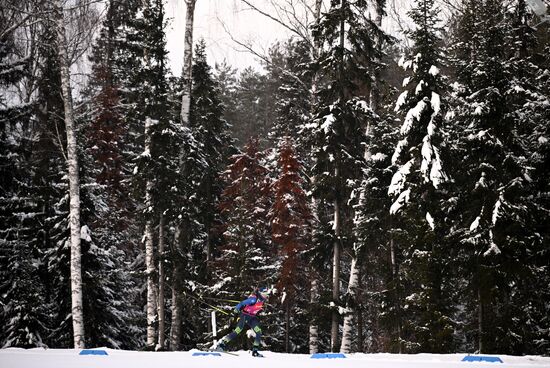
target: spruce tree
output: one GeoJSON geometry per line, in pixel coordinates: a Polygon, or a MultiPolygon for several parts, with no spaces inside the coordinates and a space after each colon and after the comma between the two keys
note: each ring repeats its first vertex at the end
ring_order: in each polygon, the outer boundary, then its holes
{"type": "Polygon", "coordinates": [[[275,271],[279,268],[273,261],[275,254],[271,240],[269,224],[267,215],[270,207],[270,183],[267,170],[263,164],[263,154],[258,148],[258,141],[250,140],[244,152],[232,156],[229,165],[223,175],[226,184],[220,200],[220,208],[224,221],[220,229],[224,241],[218,249],[214,261],[214,275],[213,280],[217,280],[216,289],[219,296],[226,299],[239,299],[246,295],[259,285],[274,284],[275,271]]]}
{"type": "MultiPolygon", "coordinates": [[[[338,307],[341,303],[339,286],[341,252],[353,244],[351,228],[354,211],[350,205],[351,195],[362,173],[365,136],[364,132],[368,119],[373,116],[366,99],[361,93],[361,87],[367,85],[369,77],[366,72],[369,57],[370,39],[368,34],[372,29],[372,22],[362,14],[367,5],[365,1],[331,1],[331,7],[314,29],[315,41],[322,45],[320,54],[314,65],[318,70],[320,78],[318,89],[318,102],[311,127],[313,138],[313,154],[314,196],[329,207],[320,211],[326,215],[331,212],[334,220],[331,231],[325,235],[319,234],[319,238],[328,237],[332,246],[333,256],[333,265],[331,349],[336,351],[338,344],[338,328],[339,322],[338,307]]],[[[320,220],[319,224],[329,220],[325,218],[320,220]]],[[[350,340],[346,334],[345,345],[350,340]]],[[[349,308],[347,314],[351,312],[353,308],[349,308]]]]}
{"type": "Polygon", "coordinates": [[[277,88],[273,87],[274,81],[267,76],[262,74],[251,67],[247,67],[240,73],[235,91],[235,120],[231,121],[231,132],[238,146],[243,147],[251,137],[257,136],[262,140],[266,139],[271,125],[273,121],[274,101],[270,94],[277,88]]]}
{"type": "Polygon", "coordinates": [[[482,2],[465,2],[467,12],[459,24],[455,62],[459,71],[459,84],[455,85],[456,106],[455,110],[456,120],[463,128],[457,153],[463,163],[457,176],[457,206],[460,210],[460,228],[455,231],[460,243],[458,250],[459,269],[467,284],[465,303],[472,318],[468,318],[466,334],[475,336],[477,341],[469,340],[480,352],[503,351],[514,353],[536,348],[527,342],[534,331],[524,328],[531,324],[538,312],[523,313],[513,307],[515,299],[530,304],[533,310],[541,310],[539,305],[528,301],[541,296],[538,292],[515,281],[520,279],[530,283],[535,282],[538,259],[527,256],[533,252],[542,255],[537,222],[532,219],[533,208],[539,205],[534,199],[533,176],[535,172],[529,162],[532,133],[538,124],[537,101],[542,91],[535,76],[539,74],[529,62],[531,37],[526,26],[525,2],[521,1],[516,4],[515,14],[510,19],[499,1],[487,0],[482,2]],[[485,22],[471,21],[475,15],[485,22]],[[468,28],[470,34],[461,31],[468,28]],[[526,319],[517,319],[520,314],[526,319]]]}
{"type": "MultiPolygon", "coordinates": [[[[218,207],[219,198],[222,190],[222,184],[219,175],[225,168],[229,155],[233,153],[232,140],[229,134],[229,126],[223,118],[223,108],[217,83],[213,79],[211,69],[206,60],[206,43],[201,39],[195,48],[193,70],[193,87],[191,98],[190,127],[197,142],[203,148],[206,164],[206,171],[202,172],[203,178],[203,184],[199,189],[198,194],[201,198],[201,221],[206,232],[205,261],[210,262],[212,251],[219,242],[213,231],[214,226],[219,226],[220,218],[218,207]]],[[[204,273],[208,270],[204,270],[202,278],[206,281],[204,273]]]]}
{"type": "Polygon", "coordinates": [[[129,9],[110,2],[90,59],[92,63],[92,73],[85,98],[90,100],[89,108],[84,112],[85,120],[79,123],[84,149],[81,159],[83,169],[82,178],[85,189],[83,195],[84,210],[83,218],[89,226],[89,238],[84,243],[84,266],[88,271],[85,277],[87,288],[85,296],[87,323],[90,331],[89,342],[94,346],[102,345],[120,348],[136,348],[141,346],[143,322],[139,306],[139,280],[135,276],[130,264],[137,252],[136,240],[139,236],[135,220],[130,217],[135,204],[129,191],[124,190],[124,183],[129,181],[128,163],[125,159],[124,148],[128,142],[125,138],[128,129],[121,101],[123,97],[122,89],[123,85],[122,68],[117,59],[126,49],[120,40],[124,38],[122,23],[129,21],[125,18],[129,9]],[[122,304],[112,298],[121,299],[122,304]],[[98,282],[100,275],[103,282],[98,282]]]}
{"type": "Polygon", "coordinates": [[[271,231],[273,242],[278,248],[277,258],[279,258],[280,269],[278,273],[277,289],[282,295],[279,308],[284,311],[284,348],[285,352],[302,351],[307,351],[306,326],[300,322],[307,311],[300,306],[308,303],[307,282],[307,264],[304,255],[311,243],[310,234],[311,213],[307,197],[303,187],[305,182],[301,176],[303,169],[295,154],[294,144],[290,137],[286,137],[281,143],[279,147],[277,168],[279,173],[272,185],[274,199],[269,215],[271,222],[271,231]]]}
{"type": "MultiPolygon", "coordinates": [[[[49,334],[45,340],[48,346],[67,347],[72,346],[72,340],[70,322],[66,317],[70,312],[70,291],[67,287],[69,274],[68,219],[68,203],[66,195],[68,188],[65,178],[66,172],[64,153],[65,139],[65,128],[62,120],[63,112],[63,104],[61,98],[59,65],[56,54],[55,28],[51,20],[46,20],[39,35],[37,58],[40,62],[35,118],[37,122],[37,141],[32,153],[31,160],[34,171],[32,176],[34,197],[39,204],[41,220],[36,222],[39,226],[34,230],[37,235],[33,240],[42,251],[41,267],[39,272],[48,293],[44,304],[50,308],[49,334]]],[[[45,3],[39,9],[43,11],[52,11],[45,3]]]]}
{"type": "MultiPolygon", "coordinates": [[[[40,217],[39,209],[33,200],[32,183],[30,179],[31,167],[29,159],[32,149],[32,140],[28,139],[31,128],[30,122],[33,105],[17,99],[7,100],[2,92],[0,96],[0,272],[0,322],[4,327],[0,335],[0,346],[34,347],[44,345],[49,321],[48,314],[48,306],[42,302],[46,297],[46,291],[38,274],[41,262],[42,250],[35,241],[35,219],[40,217]]],[[[0,12],[0,87],[7,92],[19,82],[29,77],[30,57],[18,58],[13,25],[18,19],[10,19],[0,12]]]]}
{"type": "Polygon", "coordinates": [[[271,79],[279,78],[280,84],[273,94],[273,99],[275,100],[274,123],[269,134],[269,139],[275,147],[284,141],[288,135],[293,139],[297,155],[309,162],[311,158],[307,147],[309,143],[309,136],[303,134],[306,125],[311,119],[312,100],[310,91],[311,87],[311,65],[312,61],[308,45],[303,41],[291,39],[272,50],[272,55],[279,53],[278,57],[272,57],[268,70],[271,79]],[[280,70],[286,71],[281,75],[280,70]]]}
{"type": "Polygon", "coordinates": [[[219,88],[219,95],[223,108],[223,118],[227,123],[230,129],[230,132],[233,132],[233,127],[238,120],[238,116],[236,108],[237,103],[236,98],[237,81],[238,79],[237,74],[238,70],[232,67],[224,60],[223,62],[215,64],[213,74],[214,79],[219,88]]]}
{"type": "Polygon", "coordinates": [[[452,320],[448,308],[449,300],[445,298],[445,286],[444,271],[445,265],[444,235],[446,225],[444,221],[444,186],[449,179],[443,166],[444,135],[442,131],[445,111],[444,88],[445,79],[439,74],[442,68],[441,41],[438,36],[439,11],[432,0],[418,0],[409,15],[416,26],[408,35],[414,44],[408,55],[399,61],[405,70],[411,69],[411,75],[404,80],[405,91],[398,98],[395,110],[406,112],[401,129],[401,139],[398,143],[391,161],[396,168],[388,192],[393,202],[389,213],[394,216],[392,223],[394,228],[402,230],[397,243],[404,254],[401,264],[399,277],[404,294],[400,295],[402,307],[408,311],[408,318],[404,319],[403,339],[406,351],[446,352],[452,349],[452,320]]]}

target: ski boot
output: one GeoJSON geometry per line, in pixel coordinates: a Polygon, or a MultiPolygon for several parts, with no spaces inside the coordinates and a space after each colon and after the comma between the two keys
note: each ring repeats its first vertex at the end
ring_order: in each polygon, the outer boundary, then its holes
{"type": "Polygon", "coordinates": [[[260,353],[258,351],[257,347],[253,347],[252,352],[252,356],[255,357],[262,357],[264,356],[260,353]]]}
{"type": "Polygon", "coordinates": [[[216,346],[214,350],[215,351],[221,352],[225,352],[227,349],[225,342],[222,339],[216,346]]]}

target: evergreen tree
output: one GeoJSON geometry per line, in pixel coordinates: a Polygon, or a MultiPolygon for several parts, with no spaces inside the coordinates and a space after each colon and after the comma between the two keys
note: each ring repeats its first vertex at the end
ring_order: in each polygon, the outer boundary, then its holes
{"type": "Polygon", "coordinates": [[[127,129],[124,115],[125,109],[121,104],[123,80],[117,60],[117,53],[123,52],[124,48],[115,49],[115,44],[123,35],[120,24],[128,21],[123,15],[130,9],[116,6],[110,1],[102,27],[91,56],[92,74],[85,97],[91,101],[90,108],[83,113],[87,120],[80,123],[84,150],[81,161],[83,167],[82,180],[84,184],[83,203],[83,219],[89,226],[89,238],[83,244],[84,255],[83,266],[87,271],[84,278],[86,285],[85,300],[89,343],[95,346],[100,345],[121,348],[136,348],[142,346],[143,321],[138,302],[138,280],[134,275],[129,262],[138,254],[135,240],[138,236],[136,223],[131,217],[131,211],[136,207],[130,192],[124,190],[124,183],[130,179],[124,154],[125,140],[127,129]]]}
{"type": "Polygon", "coordinates": [[[392,178],[391,159],[398,133],[393,126],[393,121],[389,117],[373,120],[368,145],[370,155],[366,160],[364,178],[361,184],[358,202],[355,208],[355,225],[354,229],[357,245],[361,252],[363,262],[362,266],[364,291],[360,294],[370,302],[362,304],[361,309],[366,327],[363,344],[366,351],[399,351],[401,331],[401,303],[397,299],[401,292],[398,271],[397,256],[393,237],[397,232],[392,229],[393,221],[389,212],[392,202],[387,193],[392,178]]]}
{"type": "Polygon", "coordinates": [[[213,76],[215,81],[219,88],[219,97],[223,107],[223,118],[227,123],[232,133],[233,131],[233,127],[238,119],[238,116],[236,108],[237,103],[236,99],[237,77],[237,69],[232,68],[225,60],[221,63],[216,63],[214,69],[213,76]]]}
{"type": "MultiPolygon", "coordinates": [[[[72,346],[71,320],[65,317],[71,313],[70,292],[68,286],[69,275],[68,214],[68,199],[66,195],[68,188],[66,180],[66,165],[64,156],[66,141],[65,127],[62,119],[63,113],[63,103],[61,99],[60,74],[56,48],[55,26],[51,20],[45,19],[39,35],[37,58],[40,65],[38,81],[38,90],[35,115],[37,130],[37,141],[34,145],[31,160],[34,171],[32,178],[33,184],[33,195],[40,209],[40,219],[35,219],[39,227],[34,229],[37,235],[33,240],[42,252],[41,268],[39,273],[45,285],[45,289],[49,291],[44,304],[50,307],[49,333],[45,341],[47,346],[66,347],[72,346]]],[[[47,3],[40,6],[40,11],[51,11],[47,3]]]]}
{"type": "Polygon", "coordinates": [[[296,156],[291,137],[287,137],[281,143],[279,150],[278,169],[279,173],[277,178],[272,185],[274,197],[274,201],[270,211],[271,227],[273,241],[278,247],[278,255],[281,267],[278,273],[277,289],[282,293],[281,308],[284,312],[284,348],[285,352],[300,351],[307,351],[306,326],[300,322],[307,311],[302,306],[308,303],[306,263],[303,255],[310,244],[310,232],[311,212],[306,194],[303,188],[302,167],[296,156]]]}
{"type": "Polygon", "coordinates": [[[0,95],[0,272],[0,322],[4,327],[0,335],[0,345],[4,347],[14,346],[25,347],[42,346],[47,335],[48,317],[49,307],[43,303],[46,292],[38,274],[43,250],[32,240],[36,237],[34,219],[39,217],[39,210],[32,198],[32,184],[29,179],[30,167],[29,157],[31,153],[32,140],[28,138],[31,131],[31,120],[32,105],[15,99],[4,98],[4,94],[23,79],[28,77],[30,58],[16,57],[17,49],[13,27],[18,18],[7,18],[7,14],[0,12],[0,87],[4,90],[0,95]]]}
{"type": "Polygon", "coordinates": [[[258,72],[251,67],[247,67],[240,73],[235,91],[235,120],[230,121],[232,135],[235,139],[237,144],[242,147],[252,136],[257,136],[262,140],[266,139],[271,125],[273,121],[274,101],[272,94],[277,88],[273,86],[276,81],[258,72]]]}
{"type": "Polygon", "coordinates": [[[203,176],[203,184],[199,189],[198,194],[201,198],[201,221],[207,233],[206,238],[206,243],[204,251],[206,256],[205,261],[209,263],[212,251],[219,242],[212,230],[214,226],[219,226],[220,216],[217,208],[222,188],[222,184],[219,175],[225,168],[229,155],[233,153],[232,142],[228,132],[229,127],[223,117],[223,106],[220,99],[218,86],[213,79],[211,69],[206,60],[206,47],[204,40],[200,40],[195,49],[193,71],[193,88],[191,99],[190,126],[197,141],[204,151],[207,166],[203,176]]]}
{"type": "Polygon", "coordinates": [[[275,147],[288,136],[293,139],[297,155],[308,161],[310,159],[307,147],[310,142],[307,135],[301,134],[304,130],[306,125],[311,119],[312,100],[310,91],[311,87],[311,57],[308,45],[303,41],[291,39],[285,43],[273,48],[271,53],[273,56],[268,66],[269,80],[279,79],[279,85],[272,95],[275,102],[274,123],[268,136],[275,147]],[[279,71],[284,69],[285,73],[279,71]]]}
{"type": "Polygon", "coordinates": [[[269,225],[267,219],[270,203],[270,186],[267,169],[262,165],[263,158],[256,140],[252,140],[247,144],[245,152],[233,156],[227,169],[223,174],[226,184],[221,198],[220,207],[224,220],[222,230],[224,241],[218,250],[215,262],[214,280],[218,280],[220,295],[235,299],[236,295],[241,296],[249,292],[260,283],[268,284],[273,282],[274,271],[279,268],[272,261],[273,252],[269,234],[269,225]]]}
{"type": "Polygon", "coordinates": [[[529,62],[531,37],[526,26],[525,1],[519,1],[511,22],[500,2],[492,0],[480,2],[465,2],[468,11],[462,19],[457,32],[459,41],[455,55],[460,84],[456,85],[456,120],[463,128],[457,153],[463,163],[457,176],[458,204],[461,227],[455,231],[462,247],[458,248],[459,269],[467,284],[468,298],[465,303],[469,312],[467,335],[471,344],[481,352],[504,351],[512,353],[536,348],[528,342],[534,331],[527,328],[541,309],[540,304],[528,302],[545,294],[522,285],[521,279],[530,284],[534,284],[538,260],[527,256],[532,253],[545,254],[537,230],[537,221],[531,220],[534,203],[533,169],[529,162],[529,140],[540,116],[536,111],[524,111],[538,105],[531,100],[539,100],[540,86],[534,81],[538,73],[529,62]],[[519,300],[530,305],[528,314],[523,307],[515,309],[513,300],[519,300]],[[483,22],[471,22],[475,13],[483,22]],[[474,35],[467,34],[464,28],[474,35]]]}
{"type": "MultiPolygon", "coordinates": [[[[330,234],[333,252],[333,311],[331,335],[331,350],[337,349],[339,317],[337,307],[340,303],[339,279],[340,275],[340,255],[343,248],[350,247],[353,242],[351,233],[353,212],[350,202],[353,190],[356,186],[362,172],[365,136],[364,132],[368,119],[373,116],[365,98],[361,96],[361,88],[368,84],[369,77],[366,72],[369,56],[370,43],[369,32],[373,29],[379,29],[362,13],[368,4],[364,1],[342,1],[331,1],[331,7],[314,30],[315,40],[322,46],[320,55],[315,65],[321,78],[318,95],[318,102],[312,128],[314,165],[314,195],[321,203],[330,204],[328,211],[322,210],[325,215],[332,211],[334,220],[330,234]]],[[[345,343],[349,342],[347,334],[345,343]]],[[[327,219],[319,219],[321,223],[327,219]]]]}
{"type": "Polygon", "coordinates": [[[445,80],[440,73],[441,66],[440,41],[438,35],[439,11],[432,0],[418,0],[409,14],[415,25],[409,35],[414,44],[407,59],[403,58],[399,63],[406,69],[412,69],[412,73],[402,84],[408,88],[398,97],[396,110],[407,111],[401,129],[401,138],[392,157],[392,163],[397,167],[388,191],[393,201],[389,212],[396,217],[393,226],[401,231],[403,257],[400,269],[403,292],[401,304],[408,312],[402,337],[407,351],[447,352],[452,350],[452,327],[448,301],[445,294],[446,281],[444,277],[445,259],[444,236],[446,225],[444,221],[444,194],[441,189],[449,179],[443,167],[443,117],[446,109],[443,97],[445,80]]]}

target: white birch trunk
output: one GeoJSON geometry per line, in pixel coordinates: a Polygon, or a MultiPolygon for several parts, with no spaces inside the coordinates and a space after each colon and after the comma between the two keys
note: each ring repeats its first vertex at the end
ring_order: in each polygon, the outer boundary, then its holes
{"type": "MultiPolygon", "coordinates": [[[[339,313],[337,307],[339,303],[340,285],[340,251],[340,238],[341,226],[340,199],[337,197],[334,201],[334,221],[335,241],[333,247],[333,293],[332,297],[334,305],[332,313],[331,338],[331,351],[336,352],[338,347],[339,325],[339,313]]],[[[340,43],[340,47],[344,49],[345,33],[345,20],[343,10],[346,4],[346,0],[341,0],[340,29],[339,28],[340,43]]],[[[343,67],[344,67],[343,53],[341,53],[339,63],[338,77],[341,82],[344,77],[343,67]]],[[[340,160],[336,160],[336,165],[334,175],[337,182],[339,181],[340,177],[340,160]]],[[[344,91],[342,87],[340,87],[339,96],[340,94],[340,103],[344,103],[344,91]]]]}
{"type": "Polygon", "coordinates": [[[165,303],[165,286],[164,247],[164,223],[165,225],[164,215],[161,214],[160,218],[159,227],[159,241],[158,246],[159,258],[159,264],[158,268],[159,272],[159,276],[158,299],[158,344],[157,349],[165,349],[165,311],[164,307],[165,303]]]}
{"type": "MultiPolygon", "coordinates": [[[[147,216],[145,227],[145,260],[146,272],[147,294],[147,346],[154,346],[156,341],[156,332],[155,325],[157,304],[156,301],[155,263],[154,256],[153,231],[153,224],[152,217],[150,213],[153,205],[152,198],[153,182],[147,178],[146,187],[145,200],[147,216]]],[[[145,124],[145,151],[151,152],[152,145],[150,129],[155,122],[147,116],[145,124]]]]}
{"type": "MultiPolygon", "coordinates": [[[[315,317],[310,319],[309,330],[309,350],[310,354],[318,353],[319,343],[319,336],[317,320],[315,317]]],[[[312,305],[316,305],[319,301],[319,284],[316,272],[311,275],[311,289],[310,300],[312,305]]],[[[313,112],[317,103],[317,92],[319,79],[319,75],[316,71],[312,76],[311,91],[311,111],[313,112]]],[[[312,197],[312,203],[313,221],[319,221],[319,201],[312,197]]],[[[315,22],[318,26],[320,20],[321,12],[322,0],[315,0],[315,22]]],[[[319,56],[320,45],[319,41],[315,41],[312,51],[312,59],[317,60],[319,56]]],[[[315,177],[312,178],[312,186],[315,186],[315,177]]]]}
{"type": "MultiPolygon", "coordinates": [[[[318,353],[319,342],[318,337],[318,327],[317,323],[315,319],[310,322],[309,329],[309,350],[310,354],[318,353]]],[[[312,305],[318,304],[319,300],[319,284],[317,278],[314,276],[311,281],[311,289],[310,300],[312,305]]]]}
{"type": "MultiPolygon", "coordinates": [[[[181,322],[182,324],[181,315],[182,310],[181,305],[181,298],[179,294],[178,288],[176,286],[172,286],[172,305],[171,309],[172,313],[171,325],[170,338],[170,351],[176,351],[180,349],[181,329],[181,322]]],[[[174,276],[177,277],[176,272],[174,269],[174,276]]]]}
{"type": "Polygon", "coordinates": [[[182,77],[184,84],[182,96],[182,103],[180,116],[182,125],[189,126],[189,117],[191,100],[192,80],[192,57],[193,35],[194,12],[196,1],[198,0],[185,0],[186,6],[186,20],[184,40],[184,59],[183,64],[182,77]]]}
{"type": "Polygon", "coordinates": [[[343,353],[351,353],[352,338],[352,334],[355,318],[355,314],[356,312],[354,307],[351,307],[354,305],[357,298],[357,291],[359,284],[359,268],[357,264],[357,257],[355,256],[353,257],[351,267],[348,288],[348,294],[351,301],[352,306],[346,306],[346,313],[344,318],[342,339],[340,351],[343,353]]]}
{"type": "MultiPolygon", "coordinates": [[[[379,109],[380,93],[379,85],[380,73],[377,65],[372,72],[373,78],[370,92],[369,97],[370,106],[373,112],[377,113],[379,109]]],[[[383,10],[375,6],[375,23],[380,29],[382,25],[383,10]]],[[[368,143],[365,147],[365,151],[364,156],[365,160],[369,160],[371,156],[370,146],[368,143]]],[[[375,41],[375,48],[380,51],[382,47],[381,43],[382,41],[379,37],[373,41],[375,41]]],[[[368,122],[366,129],[366,137],[368,142],[370,138],[371,132],[370,122],[368,122]]],[[[375,58],[375,62],[379,62],[379,60],[375,58]]]]}
{"type": "MultiPolygon", "coordinates": [[[[317,72],[313,73],[311,87],[311,107],[312,111],[313,111],[317,102],[317,94],[319,79],[319,73],[317,72]]],[[[315,5],[315,24],[318,25],[320,21],[321,14],[322,0],[316,0],[315,5]]],[[[312,51],[312,59],[316,61],[319,57],[320,49],[320,42],[315,39],[312,51]]]]}
{"type": "MultiPolygon", "coordinates": [[[[170,344],[170,350],[175,351],[179,350],[181,337],[181,324],[182,302],[180,292],[181,294],[181,280],[180,276],[181,272],[181,261],[177,255],[174,259],[175,263],[173,271],[172,284],[172,294],[171,317],[170,344]]],[[[176,252],[181,252],[181,224],[176,229],[174,237],[176,252]]]]}
{"type": "MultiPolygon", "coordinates": [[[[340,284],[340,237],[341,223],[340,204],[337,198],[334,203],[334,219],[335,241],[333,247],[333,290],[332,296],[334,307],[332,314],[331,337],[331,351],[335,352],[338,344],[339,326],[339,313],[336,306],[339,304],[340,284]]],[[[339,168],[336,168],[334,177],[339,178],[339,168]]]]}
{"type": "Polygon", "coordinates": [[[69,178],[70,211],[69,213],[71,254],[70,258],[71,286],[71,308],[73,327],[74,348],[85,348],[85,341],[81,265],[81,239],[80,214],[79,169],[77,143],[70,78],[70,71],[65,30],[65,25],[62,0],[57,0],[55,4],[56,20],[56,28],[63,100],[67,140],[67,159],[69,178]]]}

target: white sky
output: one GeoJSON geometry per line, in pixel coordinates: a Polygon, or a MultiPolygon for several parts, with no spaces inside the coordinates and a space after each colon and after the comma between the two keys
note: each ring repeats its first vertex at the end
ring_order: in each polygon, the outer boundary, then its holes
{"type": "MultiPolygon", "coordinates": [[[[206,40],[208,61],[212,66],[217,62],[222,62],[225,58],[229,64],[240,69],[249,66],[261,68],[260,63],[257,58],[232,41],[231,37],[228,32],[236,39],[242,42],[254,44],[255,49],[263,53],[277,40],[283,40],[289,37],[290,33],[280,25],[251,9],[239,0],[197,0],[194,19],[194,43],[202,37],[206,40]]],[[[183,43],[186,7],[185,0],[166,0],[166,16],[170,21],[167,33],[167,48],[169,52],[169,59],[174,75],[180,75],[183,61],[183,43]]],[[[387,15],[384,19],[383,28],[390,34],[397,35],[405,28],[410,27],[410,20],[406,15],[414,2],[413,0],[387,0],[387,15]]],[[[269,7],[269,0],[249,0],[254,4],[272,14],[274,10],[269,7]]],[[[440,9],[445,8],[443,1],[437,0],[440,9]]],[[[277,0],[284,4],[289,0],[277,0]]],[[[445,19],[445,14],[441,14],[441,18],[445,19]]],[[[325,0],[325,7],[329,1],[325,0]]]]}
{"type": "MultiPolygon", "coordinates": [[[[260,64],[254,56],[247,52],[243,52],[241,47],[235,44],[224,28],[224,24],[234,37],[242,41],[252,41],[259,47],[267,48],[278,39],[284,39],[289,36],[282,27],[251,10],[247,9],[239,0],[197,0],[194,19],[195,24],[193,37],[194,44],[201,37],[205,39],[209,64],[213,66],[215,62],[222,62],[225,58],[229,64],[240,69],[251,65],[259,68],[260,64]]],[[[184,0],[167,0],[166,9],[166,16],[171,19],[167,34],[167,47],[172,68],[174,74],[180,75],[183,61],[183,43],[186,6],[184,0]]]]}

